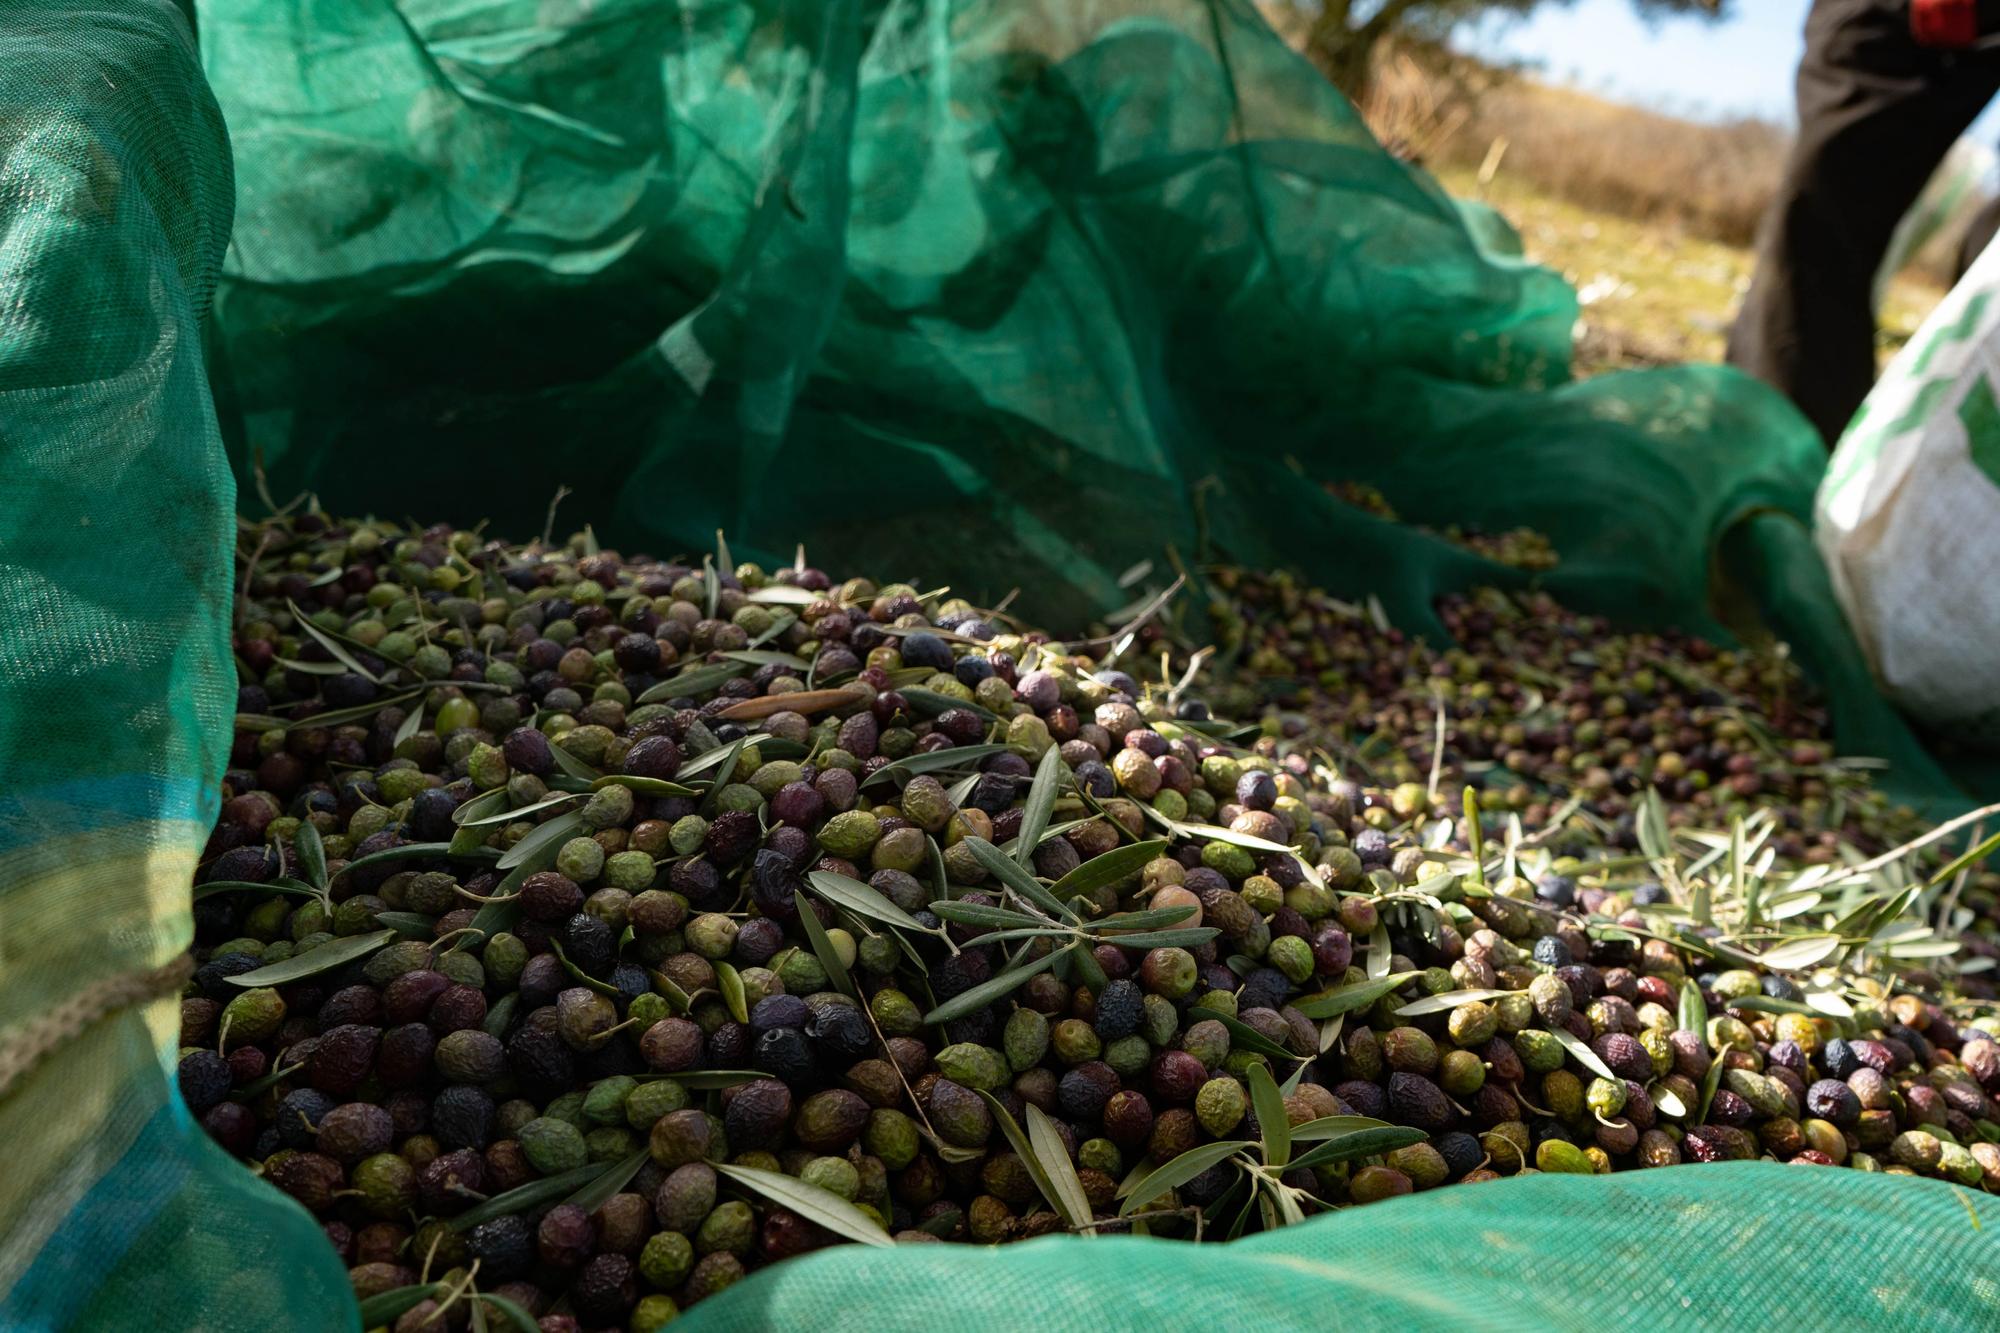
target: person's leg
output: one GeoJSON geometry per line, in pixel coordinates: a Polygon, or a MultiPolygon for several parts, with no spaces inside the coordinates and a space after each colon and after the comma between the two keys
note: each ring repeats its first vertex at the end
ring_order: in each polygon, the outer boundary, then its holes
{"type": "Polygon", "coordinates": [[[1787,393],[1831,446],[1871,387],[1876,369],[1871,287],[1893,231],[1953,142],[2000,88],[2000,60],[1990,53],[1949,55],[1920,48],[1909,34],[1906,0],[1815,0],[1806,24],[1806,49],[1797,74],[1798,134],[1780,188],[1760,231],[1756,273],[1729,340],[1728,360],[1787,393]]]}

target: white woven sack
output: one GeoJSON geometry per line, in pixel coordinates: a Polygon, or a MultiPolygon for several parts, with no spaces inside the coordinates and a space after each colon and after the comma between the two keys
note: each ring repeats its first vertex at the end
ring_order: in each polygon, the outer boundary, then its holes
{"type": "Polygon", "coordinates": [[[2000,744],[2000,397],[2000,245],[1986,251],[1892,362],[1840,440],[1816,499],[1815,535],[1843,608],[1886,693],[1922,723],[1970,743],[2000,744]]]}

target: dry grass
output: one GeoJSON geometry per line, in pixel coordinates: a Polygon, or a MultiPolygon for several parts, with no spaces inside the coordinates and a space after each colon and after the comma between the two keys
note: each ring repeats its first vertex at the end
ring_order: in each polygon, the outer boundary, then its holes
{"type": "MultiPolygon", "coordinates": [[[[1390,52],[1381,59],[1361,111],[1385,146],[1433,171],[1453,194],[1490,203],[1520,231],[1528,256],[1563,273],[1580,293],[1577,364],[1584,371],[1720,359],[1726,330],[1748,284],[1753,261],[1750,244],[1782,170],[1789,137],[1779,126],[1750,120],[1708,126],[1550,86],[1467,59],[1390,52]]],[[[1959,228],[1976,200],[1923,249],[1887,290],[1880,315],[1879,349],[1883,361],[1905,342],[1950,285],[1959,228]]]]}
{"type": "MultiPolygon", "coordinates": [[[[1635,220],[1653,229],[1736,246],[1749,246],[1777,185],[1789,147],[1789,132],[1770,122],[1748,119],[1711,124],[1695,122],[1536,82],[1520,74],[1466,59],[1392,51],[1382,57],[1361,111],[1384,144],[1444,175],[1474,171],[1482,183],[1503,179],[1596,213],[1635,220]]],[[[1979,201],[1971,198],[1912,260],[1910,268],[1925,281],[1945,288],[1952,282],[1957,238],[1979,201]]]]}
{"type": "MultiPolygon", "coordinates": [[[[1560,272],[1578,290],[1581,312],[1576,356],[1582,372],[1721,359],[1725,332],[1748,283],[1753,258],[1749,249],[1568,202],[1503,169],[1482,182],[1475,167],[1446,167],[1438,172],[1442,184],[1457,197],[1479,199],[1495,208],[1519,230],[1527,256],[1560,272]]],[[[1884,361],[1905,342],[1943,294],[1943,287],[1910,270],[1890,285],[1879,316],[1878,349],[1884,361]]]]}
{"type": "Polygon", "coordinates": [[[1746,245],[1752,238],[1780,177],[1789,138],[1778,126],[1751,119],[1707,126],[1520,79],[1504,79],[1476,94],[1450,83],[1441,91],[1410,62],[1398,60],[1396,75],[1378,82],[1373,102],[1412,98],[1408,86],[1417,79],[1433,85],[1430,100],[1438,100],[1452,132],[1434,137],[1426,155],[1431,165],[1497,169],[1579,206],[1678,228],[1708,239],[1746,245]]]}

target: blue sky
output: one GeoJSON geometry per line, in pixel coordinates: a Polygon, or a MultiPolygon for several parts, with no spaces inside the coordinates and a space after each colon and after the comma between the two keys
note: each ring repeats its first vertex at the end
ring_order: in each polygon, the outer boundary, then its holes
{"type": "Polygon", "coordinates": [[[1576,0],[1571,5],[1547,4],[1525,21],[1490,21],[1462,32],[1459,45],[1471,51],[1494,52],[1538,62],[1548,78],[1680,114],[1716,118],[1745,113],[1790,122],[1793,74],[1802,46],[1803,23],[1811,0],[1736,0],[1732,18],[1713,22],[1694,17],[1641,20],[1628,0],[1576,0]]]}

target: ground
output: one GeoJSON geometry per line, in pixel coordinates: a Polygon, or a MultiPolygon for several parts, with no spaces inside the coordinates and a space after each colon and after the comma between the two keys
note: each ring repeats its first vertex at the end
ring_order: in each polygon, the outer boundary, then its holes
{"type": "MultiPolygon", "coordinates": [[[[1520,230],[1528,256],[1559,271],[1577,288],[1584,307],[1577,356],[1579,372],[1720,359],[1728,324],[1748,282],[1753,259],[1749,248],[1703,239],[1673,225],[1657,225],[1568,203],[1502,172],[1483,187],[1472,169],[1446,168],[1438,176],[1454,195],[1480,199],[1496,208],[1520,230]]],[[[1907,340],[1944,292],[1916,274],[1907,274],[1892,284],[1883,315],[1879,341],[1884,361],[1907,340]]]]}

